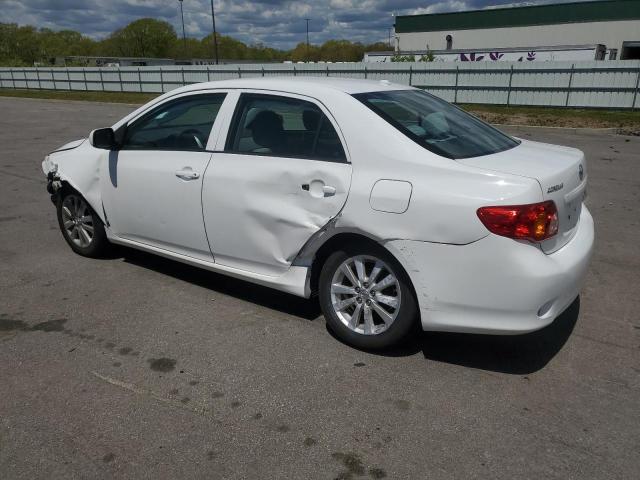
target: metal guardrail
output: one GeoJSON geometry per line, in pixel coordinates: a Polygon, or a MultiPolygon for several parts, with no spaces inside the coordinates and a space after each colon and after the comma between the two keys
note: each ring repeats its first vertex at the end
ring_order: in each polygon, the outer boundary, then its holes
{"type": "Polygon", "coordinates": [[[461,64],[454,67],[441,63],[373,64],[360,63],[344,64],[279,64],[224,66],[192,66],[71,68],[0,68],[0,87],[25,89],[162,93],[184,85],[205,81],[233,78],[279,76],[333,76],[372,79],[384,79],[423,88],[450,101],[465,103],[483,103],[509,105],[554,106],[632,109],[638,108],[638,89],[640,85],[640,62],[631,61],[569,63],[565,62],[526,63],[516,62],[461,64]]]}

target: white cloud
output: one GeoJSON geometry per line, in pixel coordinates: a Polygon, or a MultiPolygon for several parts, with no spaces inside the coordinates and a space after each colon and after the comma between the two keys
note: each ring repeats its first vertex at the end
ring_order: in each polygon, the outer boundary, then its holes
{"type": "MultiPolygon", "coordinates": [[[[220,33],[230,35],[248,43],[261,42],[279,48],[290,48],[304,40],[306,24],[304,18],[310,18],[310,38],[313,43],[320,43],[332,38],[341,38],[368,43],[387,40],[387,30],[393,23],[392,13],[403,14],[434,13],[475,9],[508,5],[506,0],[501,5],[499,0],[273,0],[215,0],[216,24],[220,33]]],[[[100,38],[138,18],[151,17],[167,21],[173,25],[177,32],[181,33],[180,9],[177,0],[0,0],[1,22],[11,22],[55,29],[74,29],[96,38],[100,38]]],[[[200,38],[211,33],[210,0],[183,0],[186,35],[200,38]]],[[[531,0],[525,3],[547,3],[551,0],[531,0]]]]}
{"type": "Polygon", "coordinates": [[[450,1],[441,1],[430,5],[426,7],[421,7],[412,9],[403,14],[415,15],[413,14],[425,14],[460,11],[469,10],[474,9],[467,1],[453,0],[450,1]]]}

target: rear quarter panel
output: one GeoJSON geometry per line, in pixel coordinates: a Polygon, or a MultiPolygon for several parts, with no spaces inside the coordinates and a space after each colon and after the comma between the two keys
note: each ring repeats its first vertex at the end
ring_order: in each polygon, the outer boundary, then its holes
{"type": "Polygon", "coordinates": [[[474,167],[470,167],[432,153],[408,138],[351,96],[343,94],[325,100],[342,131],[349,150],[353,167],[351,190],[345,207],[336,223],[336,227],[362,231],[381,241],[401,239],[454,244],[467,244],[486,236],[488,232],[478,219],[475,211],[482,206],[517,203],[533,203],[541,200],[541,191],[537,181],[524,177],[487,171],[474,167]],[[392,213],[373,210],[370,204],[370,197],[373,186],[381,179],[399,180],[411,183],[412,191],[408,208],[402,213],[392,213]]]}

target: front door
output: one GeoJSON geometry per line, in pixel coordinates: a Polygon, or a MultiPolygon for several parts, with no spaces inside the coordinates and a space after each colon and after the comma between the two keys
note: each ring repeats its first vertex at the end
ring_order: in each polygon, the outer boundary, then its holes
{"type": "Polygon", "coordinates": [[[109,153],[108,168],[101,177],[104,207],[111,231],[119,237],[203,260],[213,261],[203,223],[201,197],[203,176],[212,155],[207,146],[214,122],[225,97],[224,93],[193,93],[165,102],[127,125],[121,149],[109,153]]]}
{"type": "Polygon", "coordinates": [[[286,271],[307,240],[340,212],[346,200],[351,180],[351,167],[333,121],[321,105],[311,99],[293,96],[252,93],[242,93],[238,101],[223,151],[216,151],[205,176],[203,188],[203,211],[206,229],[216,263],[265,275],[281,275],[286,271]]]}

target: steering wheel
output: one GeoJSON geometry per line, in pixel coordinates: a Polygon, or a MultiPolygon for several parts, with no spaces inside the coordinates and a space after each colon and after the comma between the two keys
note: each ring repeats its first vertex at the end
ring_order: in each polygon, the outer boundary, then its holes
{"type": "Polygon", "coordinates": [[[180,137],[191,135],[191,136],[195,141],[198,147],[198,148],[203,149],[205,148],[202,141],[199,136],[202,133],[196,129],[189,129],[180,133],[180,137]]]}

